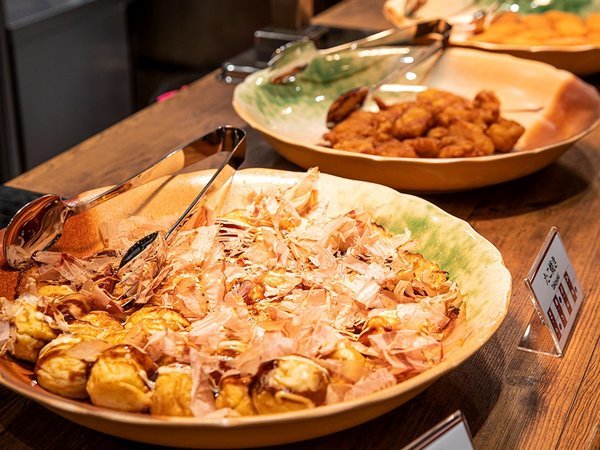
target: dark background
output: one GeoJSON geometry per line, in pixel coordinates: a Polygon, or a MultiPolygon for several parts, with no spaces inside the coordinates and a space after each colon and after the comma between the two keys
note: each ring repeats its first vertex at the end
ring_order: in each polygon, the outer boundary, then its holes
{"type": "Polygon", "coordinates": [[[253,46],[255,30],[270,26],[302,29],[293,21],[300,4],[309,4],[313,15],[333,5],[337,0],[218,0],[0,0],[0,182],[6,181],[54,156],[154,102],[159,94],[178,88],[218,68],[223,61],[253,46]]]}

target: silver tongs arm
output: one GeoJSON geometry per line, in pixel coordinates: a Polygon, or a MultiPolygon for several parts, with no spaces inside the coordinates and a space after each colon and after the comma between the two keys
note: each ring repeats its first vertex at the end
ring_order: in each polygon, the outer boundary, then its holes
{"type": "Polygon", "coordinates": [[[425,22],[411,23],[404,27],[389,29],[364,38],[326,49],[316,51],[313,43],[307,40],[295,41],[277,50],[269,63],[269,67],[272,73],[270,80],[271,84],[287,85],[296,81],[298,75],[304,71],[316,58],[327,58],[331,55],[341,54],[358,49],[366,49],[376,47],[396,47],[400,45],[427,45],[433,41],[440,43],[443,47],[447,47],[450,37],[451,25],[440,19],[425,22]]]}
{"type": "Polygon", "coordinates": [[[451,25],[442,20],[433,20],[433,21],[414,23],[408,25],[404,27],[388,29],[360,39],[323,50],[321,54],[331,54],[363,48],[367,48],[389,46],[395,46],[401,44],[414,43],[416,44],[423,39],[429,37],[434,34],[441,36],[446,46],[450,37],[451,25]]]}
{"type": "MultiPolygon", "coordinates": [[[[229,126],[222,126],[196,141],[198,147],[203,149],[204,155],[211,155],[210,159],[221,159],[217,164],[217,169],[209,181],[181,215],[164,235],[164,241],[168,243],[170,237],[176,235],[179,230],[183,229],[188,225],[194,226],[194,218],[206,203],[207,199],[225,186],[243,162],[245,157],[246,133],[241,129],[229,126]]],[[[125,252],[120,262],[119,269],[124,267],[132,261],[154,242],[159,237],[159,232],[154,232],[139,240],[125,252]]]]}
{"type": "Polygon", "coordinates": [[[207,199],[221,189],[230,179],[243,162],[245,158],[246,134],[242,129],[227,126],[219,128],[212,133],[203,138],[208,144],[219,148],[219,153],[224,157],[222,162],[208,182],[176,222],[165,234],[166,240],[180,229],[184,228],[196,215],[200,208],[205,204],[207,199]]]}

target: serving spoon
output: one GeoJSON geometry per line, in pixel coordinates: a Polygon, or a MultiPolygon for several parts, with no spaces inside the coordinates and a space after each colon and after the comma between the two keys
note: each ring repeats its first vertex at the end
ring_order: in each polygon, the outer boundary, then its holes
{"type": "MultiPolygon", "coordinates": [[[[214,145],[208,143],[215,132],[212,132],[174,150],[147,168],[120,184],[111,188],[88,200],[82,200],[77,196],[67,199],[62,199],[58,194],[51,194],[45,195],[23,206],[13,217],[6,228],[3,239],[3,253],[6,261],[12,268],[21,269],[28,266],[34,253],[51,247],[62,235],[65,221],[69,218],[89,210],[123,193],[166,175],[170,175],[182,170],[206,158],[217,151],[214,145]]],[[[236,129],[239,133],[244,131],[236,129]]]]}

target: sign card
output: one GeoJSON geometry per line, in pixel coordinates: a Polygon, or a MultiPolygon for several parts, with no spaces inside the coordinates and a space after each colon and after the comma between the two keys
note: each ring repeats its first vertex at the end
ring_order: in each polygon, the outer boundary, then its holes
{"type": "Polygon", "coordinates": [[[405,447],[401,450],[473,450],[471,435],[466,421],[460,409],[454,413],[405,447]]]}
{"type": "Polygon", "coordinates": [[[553,226],[525,281],[533,295],[534,305],[542,321],[549,327],[558,355],[562,355],[583,300],[583,292],[557,229],[553,226]]]}

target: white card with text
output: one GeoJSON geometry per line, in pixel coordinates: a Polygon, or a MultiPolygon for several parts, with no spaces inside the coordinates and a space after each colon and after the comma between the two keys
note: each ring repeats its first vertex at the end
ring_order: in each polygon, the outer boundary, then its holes
{"type": "Polygon", "coordinates": [[[584,295],[559,233],[555,227],[553,227],[532,268],[527,277],[527,281],[536,300],[538,311],[554,336],[561,354],[565,346],[582,303],[584,295]]]}

